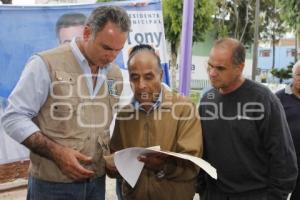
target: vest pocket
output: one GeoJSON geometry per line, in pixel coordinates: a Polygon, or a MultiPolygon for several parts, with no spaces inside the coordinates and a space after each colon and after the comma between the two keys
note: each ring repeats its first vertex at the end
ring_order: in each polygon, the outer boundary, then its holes
{"type": "Polygon", "coordinates": [[[79,134],[80,131],[83,131],[78,128],[76,111],[77,109],[75,102],[76,100],[69,99],[69,101],[60,101],[52,102],[49,107],[45,113],[40,122],[43,128],[47,135],[58,136],[58,138],[62,135],[67,136],[79,134]]]}
{"type": "Polygon", "coordinates": [[[73,116],[73,114],[75,110],[75,108],[71,103],[67,102],[54,102],[50,107],[50,114],[52,119],[55,120],[70,120],[73,116]]]}
{"type": "Polygon", "coordinates": [[[65,99],[70,97],[75,96],[76,92],[76,87],[75,87],[77,80],[77,76],[76,74],[68,73],[61,71],[55,71],[55,75],[54,79],[51,84],[50,93],[51,97],[55,99],[65,99]]]}

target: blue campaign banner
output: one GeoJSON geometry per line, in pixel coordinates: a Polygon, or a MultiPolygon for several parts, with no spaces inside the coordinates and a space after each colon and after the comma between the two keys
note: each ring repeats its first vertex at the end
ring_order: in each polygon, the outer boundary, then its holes
{"type": "Polygon", "coordinates": [[[141,6],[135,6],[132,1],[116,2],[93,4],[87,4],[56,6],[11,6],[0,5],[0,27],[1,25],[0,35],[0,97],[7,98],[16,84],[29,57],[37,52],[58,46],[58,40],[56,37],[55,25],[60,16],[66,13],[81,13],[87,16],[95,8],[102,5],[117,5],[126,9],[132,21],[132,30],[129,34],[128,39],[123,50],[118,56],[115,62],[123,69],[127,69],[126,62],[128,55],[128,50],[133,46],[139,43],[145,43],[152,44],[160,54],[164,71],[164,82],[169,85],[169,81],[168,62],[166,54],[166,49],[163,25],[161,2],[157,0],[148,1],[147,5],[141,6]]]}

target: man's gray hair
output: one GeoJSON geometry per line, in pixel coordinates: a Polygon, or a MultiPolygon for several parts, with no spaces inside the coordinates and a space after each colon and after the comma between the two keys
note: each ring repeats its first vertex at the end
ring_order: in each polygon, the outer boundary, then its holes
{"type": "Polygon", "coordinates": [[[123,8],[115,6],[100,6],[92,11],[91,15],[88,18],[86,24],[87,25],[91,27],[93,35],[95,36],[99,31],[101,31],[108,22],[111,22],[115,24],[119,27],[122,32],[128,32],[130,31],[131,23],[129,16],[123,8]]]}
{"type": "Polygon", "coordinates": [[[293,66],[292,70],[293,76],[296,72],[296,71],[300,66],[300,60],[296,62],[293,66]]]}

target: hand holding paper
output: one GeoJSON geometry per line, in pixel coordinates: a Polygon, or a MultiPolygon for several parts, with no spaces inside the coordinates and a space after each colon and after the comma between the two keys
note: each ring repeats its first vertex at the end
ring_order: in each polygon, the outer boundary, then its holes
{"type": "Polygon", "coordinates": [[[138,160],[144,163],[146,168],[147,168],[154,171],[158,171],[162,169],[165,163],[168,156],[168,155],[156,152],[154,153],[149,153],[142,155],[138,157],[138,160]]]}
{"type": "Polygon", "coordinates": [[[115,152],[114,157],[115,164],[118,171],[122,176],[131,186],[132,187],[134,187],[139,177],[144,166],[144,163],[139,161],[138,158],[140,155],[144,155],[150,153],[158,153],[176,157],[179,158],[191,161],[192,162],[203,169],[205,171],[213,178],[217,179],[217,174],[216,169],[212,167],[209,163],[200,158],[193,156],[185,154],[178,153],[172,152],[167,152],[159,150],[159,148],[155,147],[149,148],[134,147],[130,148],[124,149],[123,150],[115,152]]]}

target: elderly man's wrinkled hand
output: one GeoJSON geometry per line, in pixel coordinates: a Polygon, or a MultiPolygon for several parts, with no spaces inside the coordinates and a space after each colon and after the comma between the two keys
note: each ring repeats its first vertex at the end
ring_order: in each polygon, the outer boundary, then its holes
{"type": "Polygon", "coordinates": [[[164,154],[158,153],[149,153],[138,157],[138,160],[145,163],[145,167],[150,170],[157,171],[162,170],[164,166],[166,162],[166,161],[169,156],[164,154]]]}

